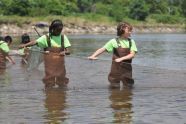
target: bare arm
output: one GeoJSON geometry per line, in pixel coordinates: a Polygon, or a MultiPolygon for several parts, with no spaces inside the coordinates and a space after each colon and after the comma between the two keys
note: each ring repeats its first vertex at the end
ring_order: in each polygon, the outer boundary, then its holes
{"type": "Polygon", "coordinates": [[[128,60],[134,58],[135,54],[135,52],[133,51],[131,51],[130,54],[127,55],[119,58],[115,59],[115,62],[120,62],[126,60],[128,60]]]}
{"type": "Polygon", "coordinates": [[[92,55],[88,57],[88,59],[93,60],[99,59],[96,57],[98,56],[107,50],[105,48],[101,48],[97,50],[92,54],[92,55]]]}
{"type": "Polygon", "coordinates": [[[33,41],[29,42],[26,44],[22,44],[18,47],[20,48],[23,48],[29,46],[35,45],[37,43],[34,39],[33,41]]]}
{"type": "Polygon", "coordinates": [[[15,61],[12,59],[14,58],[12,58],[8,55],[7,54],[6,59],[13,64],[15,64],[15,61]]]}

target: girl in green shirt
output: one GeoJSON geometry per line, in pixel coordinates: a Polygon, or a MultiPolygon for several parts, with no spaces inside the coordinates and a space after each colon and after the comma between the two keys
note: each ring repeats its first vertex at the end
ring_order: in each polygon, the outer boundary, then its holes
{"type": "Polygon", "coordinates": [[[137,48],[134,40],[130,38],[131,33],[133,28],[130,24],[126,22],[121,22],[123,23],[119,23],[117,27],[117,36],[119,37],[110,40],[101,48],[95,51],[92,55],[88,57],[88,59],[93,60],[99,59],[96,57],[105,52],[109,52],[113,53],[112,62],[111,71],[109,74],[108,79],[111,85],[109,86],[112,88],[119,88],[120,86],[120,81],[122,81],[123,85],[124,86],[128,87],[132,87],[134,83],[134,81],[132,77],[132,65],[131,67],[132,60],[137,52],[137,48]]]}
{"type": "Polygon", "coordinates": [[[45,53],[44,54],[45,75],[45,76],[43,79],[43,83],[45,84],[45,88],[51,88],[57,85],[62,88],[67,86],[69,80],[66,76],[65,61],[65,55],[69,55],[69,49],[68,49],[71,45],[66,35],[62,34],[61,33],[63,28],[63,24],[62,21],[57,19],[58,20],[54,20],[49,27],[49,34],[41,36],[41,37],[34,41],[28,42],[30,43],[23,44],[20,46],[21,48],[36,44],[40,47],[44,49],[45,53]]]}

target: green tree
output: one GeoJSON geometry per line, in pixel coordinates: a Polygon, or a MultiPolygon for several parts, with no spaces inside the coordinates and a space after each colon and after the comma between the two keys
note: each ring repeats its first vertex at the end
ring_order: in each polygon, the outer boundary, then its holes
{"type": "Polygon", "coordinates": [[[119,22],[123,20],[124,17],[128,17],[129,11],[128,4],[129,6],[129,1],[127,0],[125,2],[122,0],[114,0],[116,1],[112,1],[114,2],[112,3],[110,8],[112,9],[109,11],[109,16],[113,17],[115,20],[119,22]]]}
{"type": "Polygon", "coordinates": [[[183,0],[182,7],[181,5],[182,11],[184,16],[186,17],[186,0],[183,0]]]}
{"type": "Polygon", "coordinates": [[[14,15],[25,16],[29,14],[29,8],[31,7],[29,3],[29,0],[15,0],[11,1],[11,2],[9,6],[8,5],[4,12],[6,15],[14,15]]]}
{"type": "Polygon", "coordinates": [[[5,15],[6,11],[6,8],[7,10],[8,6],[10,6],[10,5],[12,1],[13,0],[0,0],[0,9],[1,7],[0,12],[1,15],[5,15]]]}
{"type": "Polygon", "coordinates": [[[129,15],[132,19],[144,21],[149,14],[149,9],[145,1],[146,0],[133,0],[130,4],[129,8],[130,6],[130,15],[129,15]]]}
{"type": "Polygon", "coordinates": [[[87,12],[91,12],[94,6],[95,6],[95,2],[97,1],[93,0],[77,0],[77,5],[79,9],[80,12],[82,13],[87,12]]]}
{"type": "Polygon", "coordinates": [[[148,17],[149,21],[151,19],[157,22],[163,22],[167,23],[170,18],[170,22],[172,23],[176,22],[176,19],[186,17],[186,0],[0,0],[0,15],[8,15],[31,16],[37,16],[60,15],[66,16],[71,15],[83,15],[83,17],[90,17],[95,18],[95,20],[99,19],[102,16],[106,17],[107,16],[112,20],[121,21],[126,18],[131,18],[137,20],[144,21],[148,17]]]}
{"type": "Polygon", "coordinates": [[[108,4],[104,4],[101,2],[97,2],[96,5],[96,13],[99,14],[109,16],[110,9],[110,5],[108,4]]]}
{"type": "Polygon", "coordinates": [[[149,9],[149,12],[152,14],[168,14],[169,10],[168,9],[168,0],[145,0],[148,5],[149,9]]]}
{"type": "Polygon", "coordinates": [[[73,14],[78,13],[79,10],[77,6],[77,0],[72,0],[71,2],[67,2],[66,6],[65,7],[66,15],[70,15],[73,14]]]}
{"type": "Polygon", "coordinates": [[[47,6],[48,2],[48,0],[29,0],[29,1],[31,7],[29,9],[29,16],[45,16],[49,14],[49,10],[47,6]]]}

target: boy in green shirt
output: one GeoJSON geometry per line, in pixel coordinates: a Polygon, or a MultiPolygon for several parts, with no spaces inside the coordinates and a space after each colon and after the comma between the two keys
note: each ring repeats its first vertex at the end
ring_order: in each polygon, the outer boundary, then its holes
{"type": "Polygon", "coordinates": [[[99,59],[96,57],[107,51],[107,52],[111,52],[113,53],[112,62],[111,71],[108,77],[109,82],[111,83],[110,87],[113,88],[119,88],[120,86],[120,81],[122,81],[123,85],[127,87],[132,87],[134,83],[134,81],[132,77],[132,65],[131,67],[132,60],[137,52],[137,48],[134,40],[130,38],[131,33],[132,31],[132,27],[129,23],[126,22],[118,24],[117,29],[117,38],[112,39],[106,43],[103,47],[94,52],[91,56],[88,57],[88,59],[93,60],[99,59]]]}
{"type": "Polygon", "coordinates": [[[28,42],[30,43],[23,44],[20,46],[21,48],[37,44],[39,47],[43,48],[45,52],[44,55],[45,74],[45,76],[43,79],[44,85],[45,83],[45,88],[51,88],[55,86],[56,83],[59,87],[66,87],[69,81],[70,80],[66,77],[65,60],[65,55],[69,55],[69,49],[68,49],[71,45],[66,35],[62,34],[61,34],[63,27],[62,21],[57,19],[52,22],[49,28],[49,34],[41,36],[41,37],[34,41],[28,42]]]}

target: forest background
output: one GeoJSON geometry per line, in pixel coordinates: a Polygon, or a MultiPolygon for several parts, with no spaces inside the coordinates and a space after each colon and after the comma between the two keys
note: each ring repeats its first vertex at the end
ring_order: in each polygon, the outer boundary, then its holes
{"type": "Polygon", "coordinates": [[[11,33],[15,33],[20,32],[21,28],[25,32],[29,32],[30,26],[41,24],[43,25],[43,27],[47,26],[52,20],[57,18],[62,20],[66,27],[65,31],[69,33],[88,33],[92,32],[97,33],[103,33],[105,32],[110,33],[115,32],[115,27],[118,22],[125,21],[130,22],[135,27],[137,32],[172,32],[185,32],[186,28],[186,0],[0,0],[0,34],[11,32],[11,33]]]}

